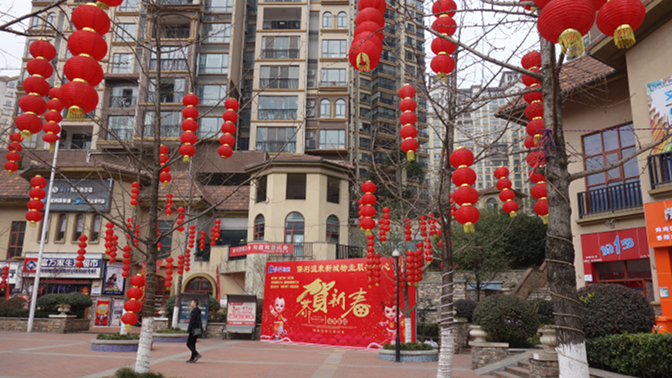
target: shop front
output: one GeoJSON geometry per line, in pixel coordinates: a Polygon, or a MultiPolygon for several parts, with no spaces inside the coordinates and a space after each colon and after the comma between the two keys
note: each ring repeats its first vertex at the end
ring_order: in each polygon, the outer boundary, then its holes
{"type": "MultiPolygon", "coordinates": [[[[42,259],[39,290],[40,295],[53,293],[58,294],[78,292],[88,295],[92,295],[92,287],[99,286],[103,271],[103,255],[90,253],[86,255],[86,259],[84,265],[80,270],[75,267],[77,253],[45,253],[42,259]]],[[[32,291],[37,265],[38,253],[27,253],[23,263],[23,274],[30,291],[32,291]]]]}
{"type": "Polygon", "coordinates": [[[0,273],[3,267],[7,266],[9,267],[7,280],[5,289],[0,289],[0,297],[8,298],[15,292],[15,288],[19,288],[21,285],[20,278],[18,273],[20,268],[20,261],[12,261],[10,262],[4,261],[0,263],[0,273]]]}
{"type": "Polygon", "coordinates": [[[669,293],[672,283],[672,200],[668,200],[645,204],[645,213],[649,244],[654,250],[655,260],[661,305],[662,316],[656,318],[657,324],[661,327],[660,332],[672,332],[672,300],[669,293]]]}

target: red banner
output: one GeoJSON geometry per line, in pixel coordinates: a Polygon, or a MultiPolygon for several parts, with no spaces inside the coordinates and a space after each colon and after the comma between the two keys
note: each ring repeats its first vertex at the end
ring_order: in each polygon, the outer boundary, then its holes
{"type": "Polygon", "coordinates": [[[108,324],[110,305],[110,300],[107,298],[98,298],[96,305],[96,314],[94,324],[96,326],[107,326],[108,324]]]}
{"type": "Polygon", "coordinates": [[[251,244],[242,246],[231,247],[229,251],[229,257],[236,257],[251,254],[293,254],[293,244],[251,244]]]}
{"type": "MultiPolygon", "coordinates": [[[[395,286],[394,266],[390,260],[383,259],[381,267],[381,285],[369,287],[369,281],[366,272],[366,259],[350,259],[346,260],[268,262],[266,268],[264,300],[261,334],[261,341],[268,341],[330,345],[352,348],[362,348],[375,349],[395,340],[397,327],[401,329],[400,339],[404,340],[405,318],[400,314],[400,327],[396,325],[395,286]]],[[[410,307],[415,304],[415,286],[408,289],[410,307]]]]}

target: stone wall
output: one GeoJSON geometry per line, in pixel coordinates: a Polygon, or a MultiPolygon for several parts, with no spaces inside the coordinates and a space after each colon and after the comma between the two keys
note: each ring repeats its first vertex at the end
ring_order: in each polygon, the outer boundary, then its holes
{"type": "Polygon", "coordinates": [[[529,358],[530,365],[529,366],[530,378],[559,378],[559,367],[557,357],[553,358],[541,359],[529,358]]]}
{"type": "Polygon", "coordinates": [[[455,325],[455,354],[461,353],[464,349],[468,347],[468,344],[467,344],[469,336],[469,332],[468,328],[471,324],[464,321],[458,321],[455,325]]]}
{"type": "Polygon", "coordinates": [[[163,330],[169,328],[169,319],[167,318],[155,318],[153,324],[154,332],[161,330],[163,330]]]}
{"type": "Polygon", "coordinates": [[[207,327],[206,332],[205,338],[212,339],[223,339],[224,337],[225,332],[226,328],[226,324],[224,323],[208,323],[207,327]]]}
{"type": "MultiPolygon", "coordinates": [[[[50,318],[35,318],[33,324],[33,332],[58,333],[69,333],[89,330],[89,319],[76,319],[73,315],[67,316],[52,315],[50,318]]],[[[26,332],[28,320],[27,318],[14,318],[4,317],[0,319],[0,330],[20,332],[26,332]]]]}
{"type": "Polygon", "coordinates": [[[472,369],[474,370],[479,368],[502,360],[509,356],[508,348],[510,344],[506,343],[473,342],[472,342],[471,345],[472,369]]]}

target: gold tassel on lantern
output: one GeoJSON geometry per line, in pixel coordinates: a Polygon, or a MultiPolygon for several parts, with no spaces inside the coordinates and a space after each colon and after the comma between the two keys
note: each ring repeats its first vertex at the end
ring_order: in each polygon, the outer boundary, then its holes
{"type": "Polygon", "coordinates": [[[580,56],[584,52],[585,48],[581,34],[576,30],[570,28],[563,31],[559,38],[558,42],[562,48],[562,53],[566,55],[568,58],[572,58],[580,56]]]}
{"type": "Polygon", "coordinates": [[[509,214],[509,215],[511,218],[515,218],[517,214],[516,213],[515,211],[511,211],[509,214]]]}
{"type": "Polygon", "coordinates": [[[183,162],[185,163],[189,163],[190,161],[190,156],[188,155],[184,155],[183,158],[183,162]]]}
{"type": "Polygon", "coordinates": [[[620,26],[615,30],[614,35],[614,41],[616,46],[620,49],[626,49],[631,47],[635,44],[636,40],[635,39],[634,32],[630,25],[625,24],[620,26]]]}
{"type": "Polygon", "coordinates": [[[548,214],[541,216],[543,224],[548,224],[548,214]]]}
{"type": "Polygon", "coordinates": [[[360,71],[366,72],[370,71],[370,60],[369,56],[365,53],[359,53],[357,56],[357,63],[360,71]]]}
{"type": "Polygon", "coordinates": [[[410,163],[411,162],[415,160],[415,155],[413,150],[409,150],[408,152],[407,150],[407,159],[410,163]]]}
{"type": "Polygon", "coordinates": [[[80,120],[84,120],[84,113],[82,108],[78,106],[74,105],[68,109],[68,113],[67,114],[66,119],[76,121],[80,120]]]}

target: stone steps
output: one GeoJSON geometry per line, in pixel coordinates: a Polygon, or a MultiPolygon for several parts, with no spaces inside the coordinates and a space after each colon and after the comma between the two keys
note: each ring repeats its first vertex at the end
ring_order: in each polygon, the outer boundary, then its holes
{"type": "Polygon", "coordinates": [[[514,375],[503,371],[496,371],[492,373],[495,378],[521,378],[517,375],[514,375]]]}
{"type": "Polygon", "coordinates": [[[519,377],[524,378],[529,378],[530,376],[529,369],[527,368],[517,367],[511,366],[507,366],[504,368],[506,373],[510,373],[519,377]]]}

